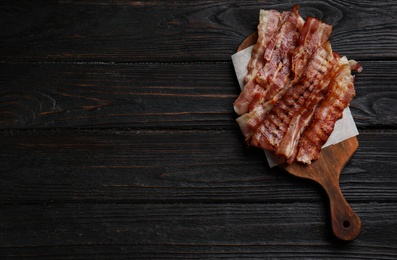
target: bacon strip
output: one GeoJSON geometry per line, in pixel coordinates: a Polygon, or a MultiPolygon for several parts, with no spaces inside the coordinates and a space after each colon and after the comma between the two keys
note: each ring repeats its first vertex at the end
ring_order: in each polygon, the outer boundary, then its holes
{"type": "Polygon", "coordinates": [[[257,42],[254,47],[253,51],[251,55],[251,59],[249,63],[247,68],[248,72],[244,80],[246,83],[242,91],[239,96],[234,103],[234,109],[236,113],[240,115],[248,112],[248,107],[254,97],[257,93],[261,92],[261,87],[256,84],[255,77],[257,73],[264,65],[266,61],[263,58],[266,49],[270,41],[281,26],[281,15],[278,11],[272,10],[260,10],[260,17],[258,27],[258,38],[257,42]]]}
{"type": "Polygon", "coordinates": [[[274,34],[280,26],[280,21],[281,13],[277,11],[273,10],[262,10],[261,8],[259,16],[259,23],[257,27],[258,31],[258,38],[252,52],[250,61],[247,67],[247,74],[244,79],[245,83],[249,82],[251,78],[255,76],[260,69],[264,66],[265,62],[263,58],[264,53],[267,46],[274,34]]]}
{"type": "MultiPolygon", "coordinates": [[[[257,33],[263,37],[267,35],[274,34],[267,42],[267,47],[257,42],[254,48],[254,55],[251,59],[255,65],[249,65],[247,70],[251,70],[245,79],[249,80],[241,93],[234,103],[234,108],[237,114],[241,115],[254,109],[259,104],[271,99],[289,80],[291,56],[298,43],[299,38],[304,22],[298,12],[299,7],[297,6],[290,12],[284,12],[277,16],[278,20],[278,26],[277,31],[272,28],[270,33],[262,32],[257,33]],[[263,48],[264,52],[260,53],[262,62],[258,62],[257,58],[258,52],[255,48],[263,48]]],[[[262,25],[261,28],[267,28],[262,25]]]]}
{"type": "Polygon", "coordinates": [[[260,97],[252,101],[249,107],[251,110],[259,104],[270,100],[282,89],[287,86],[290,80],[291,64],[291,59],[296,47],[297,47],[299,38],[304,22],[298,12],[298,8],[294,8],[292,12],[283,12],[283,23],[279,32],[270,42],[264,54],[264,59],[267,61],[265,65],[258,73],[255,81],[262,86],[265,91],[260,96],[260,97]]]}
{"type": "Polygon", "coordinates": [[[354,75],[352,77],[349,62],[346,57],[339,58],[336,77],[331,81],[326,99],[324,100],[316,111],[314,116],[307,129],[303,132],[299,147],[299,151],[297,155],[297,161],[310,164],[312,160],[318,159],[322,147],[328,139],[334,128],[335,122],[342,117],[343,110],[349,103],[355,95],[354,86],[354,75]]]}
{"type": "Polygon", "coordinates": [[[329,38],[332,32],[332,26],[324,23],[317,19],[313,17],[307,17],[301,34],[299,38],[299,45],[296,49],[292,58],[292,71],[295,76],[293,82],[297,82],[305,69],[309,60],[315,51],[318,47],[323,45],[329,38]]]}

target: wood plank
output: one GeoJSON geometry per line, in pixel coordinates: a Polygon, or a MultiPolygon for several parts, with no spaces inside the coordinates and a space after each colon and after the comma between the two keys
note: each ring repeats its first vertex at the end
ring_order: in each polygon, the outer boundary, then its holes
{"type": "MultiPolygon", "coordinates": [[[[236,128],[236,122],[232,104],[239,94],[239,88],[230,62],[220,63],[141,63],[137,64],[87,63],[0,63],[0,78],[2,78],[0,94],[0,128],[35,128],[82,127],[86,128],[115,127],[127,127],[136,129],[153,128],[236,128]]],[[[397,91],[395,83],[397,79],[397,61],[362,61],[364,71],[356,77],[356,96],[351,105],[353,115],[358,126],[362,128],[397,128],[397,91]]]]}
{"type": "Polygon", "coordinates": [[[200,63],[186,64],[182,63],[172,64],[157,63],[141,64],[106,64],[76,63],[0,64],[0,73],[3,80],[0,99],[0,119],[2,128],[71,127],[130,127],[134,128],[155,127],[169,127],[167,128],[217,126],[228,125],[233,121],[232,104],[239,91],[238,83],[233,74],[232,64],[228,63],[200,63]],[[189,72],[181,74],[181,70],[189,72]]]}
{"type": "MultiPolygon", "coordinates": [[[[277,168],[269,169],[262,150],[246,148],[239,129],[229,131],[215,130],[200,131],[196,130],[149,131],[139,130],[80,130],[2,131],[0,136],[0,203],[91,202],[150,203],[165,202],[169,203],[192,202],[206,203],[223,202],[280,202],[315,201],[323,205],[327,200],[325,195],[314,183],[290,176],[277,168]]],[[[342,192],[349,203],[367,201],[397,201],[397,182],[395,177],[397,146],[397,131],[392,131],[361,132],[358,137],[360,145],[356,153],[342,171],[340,183],[342,192]]]]}
{"type": "Polygon", "coordinates": [[[356,123],[358,127],[387,128],[395,128],[397,124],[391,121],[397,122],[397,91],[396,84],[391,84],[391,81],[396,81],[391,74],[395,74],[396,68],[397,63],[392,62],[388,63],[367,61],[362,63],[364,69],[360,74],[356,75],[355,84],[356,96],[351,102],[350,107],[356,123]]]}
{"type": "Polygon", "coordinates": [[[312,258],[363,259],[395,259],[397,255],[397,221],[395,217],[397,210],[396,203],[357,203],[353,205],[362,218],[364,225],[363,231],[357,239],[349,244],[339,243],[332,237],[330,227],[326,224],[328,219],[326,211],[316,203],[219,204],[103,204],[100,202],[84,204],[3,205],[0,217],[0,255],[4,257],[12,257],[20,259],[36,257],[43,259],[57,259],[160,258],[241,258],[312,258]]]}
{"type": "MultiPolygon", "coordinates": [[[[294,6],[290,1],[279,1],[273,0],[264,2],[252,1],[206,1],[148,2],[119,0],[110,2],[101,0],[67,1],[40,2],[32,1],[10,1],[3,1],[0,13],[2,19],[0,33],[0,60],[61,61],[120,61],[129,62],[152,61],[226,61],[244,38],[254,31],[258,22],[258,13],[260,8],[266,9],[289,10],[294,6]]],[[[312,15],[334,25],[332,40],[334,50],[355,59],[395,59],[397,55],[397,25],[395,15],[397,11],[397,3],[392,0],[379,2],[358,0],[346,2],[332,0],[317,2],[306,0],[300,2],[302,16],[312,15]]]]}

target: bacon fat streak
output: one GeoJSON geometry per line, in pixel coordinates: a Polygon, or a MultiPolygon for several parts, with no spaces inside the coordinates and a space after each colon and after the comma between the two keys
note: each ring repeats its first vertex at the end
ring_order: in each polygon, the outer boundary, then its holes
{"type": "Polygon", "coordinates": [[[313,17],[308,17],[305,22],[298,12],[299,7],[295,6],[291,12],[278,12],[274,10],[261,10],[259,15],[258,34],[258,40],[254,47],[248,67],[248,72],[245,78],[245,85],[241,93],[234,103],[234,110],[239,116],[237,121],[248,145],[275,151],[275,155],[284,156],[289,164],[295,161],[309,164],[318,158],[322,147],[332,132],[336,121],[342,117],[342,113],[354,96],[354,78],[351,74],[352,69],[361,72],[362,66],[353,60],[349,60],[332,51],[329,40],[333,27],[313,17]]]}

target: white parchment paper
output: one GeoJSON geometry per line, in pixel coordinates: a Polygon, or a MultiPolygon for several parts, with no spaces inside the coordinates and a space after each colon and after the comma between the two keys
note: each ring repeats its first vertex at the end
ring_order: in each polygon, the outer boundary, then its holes
{"type": "MultiPolygon", "coordinates": [[[[335,123],[334,130],[327,141],[322,148],[326,147],[330,145],[336,144],[359,134],[355,123],[348,106],[343,112],[343,117],[335,123]]],[[[253,46],[247,48],[232,55],[232,60],[237,78],[241,89],[245,86],[243,82],[244,78],[247,73],[247,66],[251,57],[253,46]]],[[[273,167],[284,162],[274,155],[272,151],[265,150],[265,154],[270,167],[273,167]]]]}

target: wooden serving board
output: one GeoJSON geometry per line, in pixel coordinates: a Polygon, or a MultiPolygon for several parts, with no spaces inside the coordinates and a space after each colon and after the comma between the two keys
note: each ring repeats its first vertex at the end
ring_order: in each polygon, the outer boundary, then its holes
{"type": "MultiPolygon", "coordinates": [[[[320,158],[312,163],[311,165],[306,165],[296,162],[290,165],[286,164],[279,166],[292,175],[302,178],[313,180],[323,187],[327,194],[330,202],[332,227],[334,235],[341,240],[349,241],[355,239],[359,234],[361,230],[361,221],[357,214],[354,212],[345,199],[340,189],[339,182],[341,171],[346,164],[358,148],[358,141],[356,137],[351,138],[334,145],[329,146],[321,150],[320,158]]],[[[247,37],[240,45],[237,50],[238,51],[242,50],[256,43],[257,37],[257,33],[255,32],[247,37]]]]}

